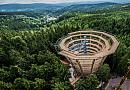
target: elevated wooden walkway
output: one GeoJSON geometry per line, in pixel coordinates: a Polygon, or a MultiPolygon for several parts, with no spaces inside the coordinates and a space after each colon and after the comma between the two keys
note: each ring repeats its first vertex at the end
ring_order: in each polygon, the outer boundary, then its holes
{"type": "Polygon", "coordinates": [[[69,65],[69,62],[66,60],[60,60],[62,64],[67,65],[69,65]]]}
{"type": "MultiPolygon", "coordinates": [[[[62,41],[59,41],[59,46],[60,50],[59,54],[65,57],[66,57],[66,59],[76,67],[74,68],[78,68],[77,71],[79,70],[80,73],[82,73],[80,70],[80,67],[77,67],[76,61],[79,61],[82,68],[84,74],[86,74],[87,75],[97,71],[98,69],[103,63],[107,56],[115,52],[119,44],[119,41],[113,36],[109,34],[103,32],[95,31],[91,31],[88,30],[84,31],[80,31],[69,33],[68,36],[65,37],[60,40],[62,41]],[[81,48],[85,46],[86,46],[87,52],[88,53],[84,53],[85,48],[81,48]],[[87,43],[84,45],[83,45],[84,43],[83,42],[87,43]],[[88,38],[83,38],[86,37],[88,38]]],[[[61,62],[66,65],[67,65],[67,63],[63,61],[61,62]]]]}
{"type": "Polygon", "coordinates": [[[74,79],[76,80],[70,80],[73,78],[69,78],[70,81],[72,86],[74,86],[77,81],[82,77],[80,76],[79,76],[74,79]]]}

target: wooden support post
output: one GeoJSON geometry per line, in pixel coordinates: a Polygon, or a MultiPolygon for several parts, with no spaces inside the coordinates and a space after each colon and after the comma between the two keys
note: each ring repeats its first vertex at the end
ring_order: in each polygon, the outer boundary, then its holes
{"type": "Polygon", "coordinates": [[[95,58],[92,63],[91,73],[92,73],[95,61],[95,58]]]}

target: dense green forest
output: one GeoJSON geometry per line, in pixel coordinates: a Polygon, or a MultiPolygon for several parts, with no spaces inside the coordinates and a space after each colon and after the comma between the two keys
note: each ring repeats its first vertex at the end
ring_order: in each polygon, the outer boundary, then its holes
{"type": "Polygon", "coordinates": [[[112,34],[116,36],[120,42],[118,49],[115,54],[109,56],[106,60],[104,64],[96,73],[78,81],[76,84],[76,90],[97,90],[96,86],[97,87],[100,81],[107,81],[110,76],[110,71],[112,75],[117,75],[122,76],[127,71],[127,67],[130,63],[130,11],[125,9],[120,11],[101,10],[94,12],[86,12],[88,13],[80,12],[66,13],[55,21],[50,22],[45,24],[42,20],[43,15],[35,15],[35,17],[31,17],[24,15],[0,15],[0,89],[3,90],[74,90],[70,83],[68,79],[69,75],[68,67],[64,66],[60,61],[60,57],[57,52],[54,46],[57,40],[63,36],[67,35],[67,33],[79,30],[83,30],[92,29],[101,31],[106,32],[112,34]],[[111,67],[111,72],[110,70],[111,67]]]}

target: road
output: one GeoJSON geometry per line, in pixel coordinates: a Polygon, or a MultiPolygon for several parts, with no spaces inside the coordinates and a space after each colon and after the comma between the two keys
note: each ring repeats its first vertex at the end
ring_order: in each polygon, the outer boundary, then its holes
{"type": "MultiPolygon", "coordinates": [[[[112,79],[109,80],[109,84],[107,85],[106,90],[113,90],[112,87],[119,85],[120,82],[122,78],[120,77],[112,79]]],[[[130,90],[130,79],[127,79],[123,84],[121,87],[121,90],[130,90]]]]}

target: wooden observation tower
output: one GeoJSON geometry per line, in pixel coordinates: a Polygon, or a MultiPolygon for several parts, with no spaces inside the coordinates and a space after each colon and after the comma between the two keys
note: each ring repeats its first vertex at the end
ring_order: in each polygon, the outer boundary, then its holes
{"type": "Polygon", "coordinates": [[[90,31],[80,31],[69,33],[68,36],[64,37],[60,40],[58,45],[59,45],[60,50],[59,54],[65,57],[66,59],[69,63],[73,67],[75,71],[79,72],[81,75],[86,76],[97,71],[100,66],[101,66],[108,55],[113,54],[116,50],[119,44],[119,43],[114,36],[111,35],[106,33],[97,31],[92,31],[92,30],[90,31]]]}

